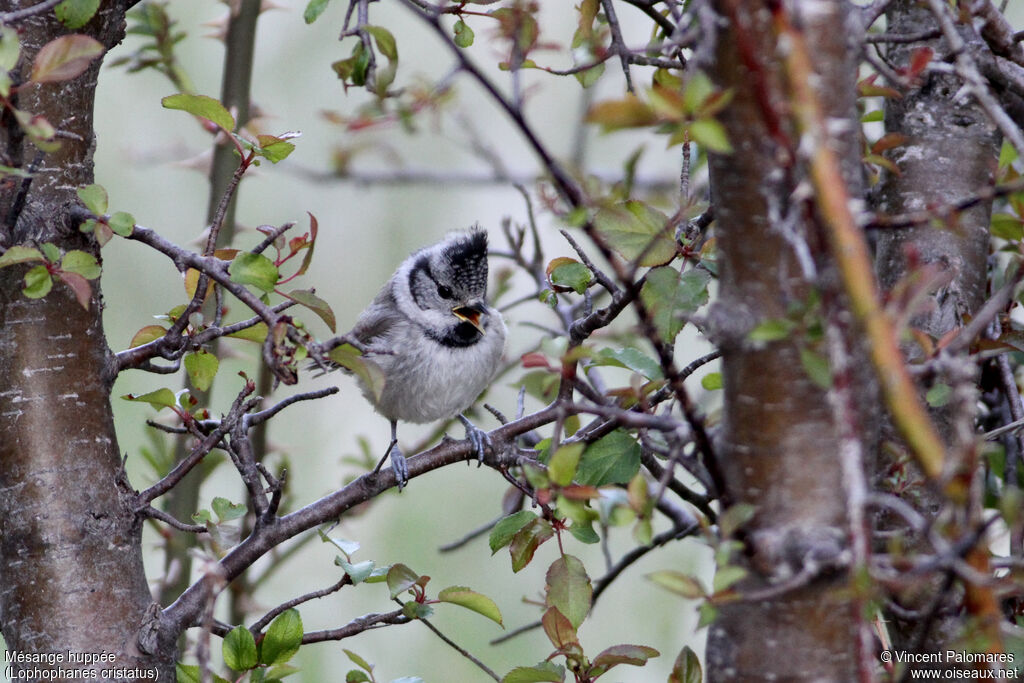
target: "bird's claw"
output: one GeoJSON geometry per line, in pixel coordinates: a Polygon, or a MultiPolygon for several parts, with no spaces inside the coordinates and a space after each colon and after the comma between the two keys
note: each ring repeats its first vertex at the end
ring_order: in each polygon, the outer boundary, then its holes
{"type": "Polygon", "coordinates": [[[474,425],[464,416],[460,414],[458,418],[465,428],[466,432],[466,438],[473,446],[478,459],[478,467],[484,463],[486,449],[494,447],[487,433],[474,425]]]}
{"type": "Polygon", "coordinates": [[[398,491],[401,492],[402,488],[409,483],[409,472],[407,460],[397,444],[397,442],[392,442],[388,449],[375,468],[374,467],[373,473],[379,472],[385,461],[390,457],[392,471],[395,475],[398,491]]]}

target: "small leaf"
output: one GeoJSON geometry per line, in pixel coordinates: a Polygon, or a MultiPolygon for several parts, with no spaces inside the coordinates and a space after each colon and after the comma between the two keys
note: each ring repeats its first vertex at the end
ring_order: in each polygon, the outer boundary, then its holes
{"type": "Polygon", "coordinates": [[[579,442],[562,446],[553,454],[548,462],[548,475],[551,482],[559,486],[567,486],[571,484],[576,472],[579,461],[585,446],[583,442],[579,442]]]}
{"type": "Polygon", "coordinates": [[[268,329],[265,323],[261,322],[228,335],[228,337],[259,343],[264,342],[268,333],[268,329]]]}
{"type": "Polygon", "coordinates": [[[234,259],[229,267],[229,273],[232,282],[245,285],[252,285],[265,292],[272,292],[280,276],[278,269],[271,260],[262,254],[255,254],[248,252],[240,252],[234,259]]]}
{"type": "Polygon", "coordinates": [[[509,545],[513,572],[517,572],[527,566],[532,559],[538,547],[546,541],[553,537],[554,533],[550,523],[541,518],[536,518],[527,524],[515,534],[509,545]]]}
{"type": "Polygon", "coordinates": [[[933,408],[940,408],[947,405],[953,394],[953,390],[950,385],[943,383],[936,383],[926,392],[926,400],[929,406],[933,408]]]}
{"type": "Polygon", "coordinates": [[[662,265],[672,260],[676,253],[676,246],[671,223],[666,215],[644,203],[636,200],[630,200],[623,203],[601,209],[594,215],[594,226],[599,235],[607,242],[609,246],[629,261],[635,261],[642,266],[653,266],[662,265]]]}
{"type": "Polygon", "coordinates": [[[90,303],[92,296],[92,290],[88,280],[76,273],[60,271],[56,274],[73,292],[78,302],[85,310],[89,309],[90,303]]]}
{"type": "Polygon", "coordinates": [[[55,263],[59,262],[61,255],[61,253],[58,247],[52,243],[47,242],[41,245],[41,249],[48,262],[55,263]]]}
{"type": "Polygon", "coordinates": [[[796,327],[795,323],[787,319],[777,318],[764,320],[751,330],[747,335],[747,340],[758,342],[768,342],[777,341],[788,338],[792,333],[796,327]]]}
{"type": "Polygon", "coordinates": [[[267,665],[279,664],[290,660],[298,651],[302,642],[303,628],[301,617],[295,608],[287,610],[276,617],[268,628],[260,648],[260,663],[267,665]]]}
{"type": "Polygon", "coordinates": [[[577,630],[563,614],[555,607],[549,607],[542,616],[541,624],[549,640],[556,649],[564,650],[573,646],[579,647],[577,630]]]}
{"type": "Polygon", "coordinates": [[[710,118],[702,118],[694,121],[688,126],[689,134],[695,142],[704,147],[709,151],[721,154],[730,154],[733,150],[724,126],[717,120],[710,118]]]}
{"type": "Polygon", "coordinates": [[[64,25],[67,29],[75,30],[84,26],[94,16],[100,5],[100,0],[63,0],[55,9],[56,16],[64,25]]]}
{"type": "Polygon", "coordinates": [[[537,514],[529,510],[521,510],[502,519],[495,525],[490,534],[489,543],[492,553],[492,555],[504,546],[508,545],[519,530],[532,521],[537,518],[537,514]]]}
{"type": "Polygon", "coordinates": [[[190,381],[200,391],[208,391],[219,368],[219,360],[217,356],[203,350],[187,354],[184,359],[184,365],[190,381]]]}
{"type": "Polygon", "coordinates": [[[563,683],[565,674],[564,666],[545,661],[533,667],[517,667],[503,677],[501,683],[563,683]]]}
{"type": "Polygon", "coordinates": [[[660,651],[647,646],[622,644],[609,647],[597,655],[593,660],[589,674],[593,677],[598,677],[613,667],[622,664],[637,666],[644,666],[649,659],[660,656],[660,651]]]}
{"type": "Polygon", "coordinates": [[[699,659],[694,651],[688,646],[684,646],[677,657],[675,661],[669,678],[667,683],[701,683],[703,679],[703,674],[701,665],[699,659]]]}
{"type": "Polygon", "coordinates": [[[61,270],[68,272],[76,273],[86,279],[90,280],[98,278],[102,272],[96,259],[92,254],[79,250],[71,250],[65,254],[61,261],[61,270]]]}
{"type": "Polygon", "coordinates": [[[592,600],[593,590],[590,579],[581,561],[572,555],[565,555],[555,560],[549,568],[546,575],[546,604],[550,607],[554,607],[566,617],[577,630],[589,612],[592,600]]]}
{"type": "Polygon", "coordinates": [[[386,28],[379,26],[368,25],[363,28],[374,37],[378,50],[390,60],[395,62],[398,58],[397,46],[393,34],[386,28]]]}
{"type": "Polygon", "coordinates": [[[599,124],[604,132],[627,128],[644,127],[657,122],[657,116],[651,106],[629,93],[624,99],[600,102],[591,107],[587,114],[586,122],[599,124]]]}
{"type": "Polygon", "coordinates": [[[756,506],[745,503],[737,503],[727,509],[720,515],[719,522],[719,529],[723,538],[730,538],[737,530],[741,528],[755,516],[756,510],[756,506]]]}
{"type": "Polygon", "coordinates": [[[308,308],[317,314],[324,322],[333,333],[336,329],[336,320],[333,311],[327,302],[316,296],[313,290],[303,290],[300,289],[289,292],[284,296],[308,308]]]}
{"type": "Polygon", "coordinates": [[[390,592],[390,597],[393,599],[416,584],[422,578],[403,563],[395,563],[389,570],[387,576],[387,582],[390,592]]]}
{"type": "Polygon", "coordinates": [[[239,625],[230,631],[223,641],[222,646],[222,653],[225,664],[234,671],[242,672],[253,668],[258,664],[256,643],[251,632],[243,626],[239,625]]]}
{"type": "Polygon", "coordinates": [[[571,290],[582,295],[593,279],[591,271],[582,263],[574,259],[566,257],[559,257],[554,259],[548,264],[546,272],[549,283],[555,291],[567,292],[571,290]]]}
{"type": "Polygon", "coordinates": [[[169,388],[162,388],[155,391],[139,396],[131,394],[124,395],[120,398],[131,401],[145,402],[148,403],[158,410],[164,407],[176,407],[176,399],[174,394],[169,388]]]}
{"type": "Polygon", "coordinates": [[[316,21],[326,8],[330,0],[310,0],[307,5],[304,11],[303,17],[306,24],[311,24],[316,21]]]}
{"type": "Polygon", "coordinates": [[[342,648],[347,657],[356,665],[368,672],[373,672],[374,666],[368,663],[363,657],[348,649],[342,648]]]}
{"type": "Polygon", "coordinates": [[[25,286],[22,293],[28,298],[36,299],[44,297],[52,290],[52,279],[50,274],[45,265],[39,265],[30,269],[24,276],[25,286]]]}
{"type": "Polygon", "coordinates": [[[17,30],[9,26],[0,26],[0,72],[5,74],[16,66],[18,60],[20,55],[20,45],[17,30]]]}
{"type": "Polygon", "coordinates": [[[616,430],[589,445],[584,452],[577,471],[576,479],[578,483],[591,486],[601,486],[609,484],[626,484],[636,475],[640,465],[640,447],[636,440],[623,430],[616,430]]]}
{"type": "Polygon", "coordinates": [[[167,330],[162,326],[153,324],[145,326],[136,332],[129,345],[129,348],[134,348],[156,340],[164,336],[167,330]]]}
{"type": "Polygon", "coordinates": [[[108,196],[104,187],[98,184],[93,184],[76,189],[76,193],[86,207],[96,216],[101,216],[107,213],[108,205],[108,196]]]}
{"type": "Polygon", "coordinates": [[[467,48],[473,44],[475,36],[473,31],[463,20],[459,19],[454,25],[454,43],[461,48],[467,48]]]}
{"type": "Polygon", "coordinates": [[[136,222],[131,213],[123,212],[116,212],[109,218],[108,223],[109,227],[114,233],[124,237],[128,237],[132,234],[136,222]]]}
{"type": "Polygon", "coordinates": [[[438,594],[437,599],[443,602],[455,604],[476,612],[494,621],[503,627],[502,617],[499,609],[491,598],[461,586],[454,586],[444,589],[438,594]]]}
{"type": "Polygon", "coordinates": [[[349,577],[354,586],[364,581],[371,576],[376,566],[374,560],[369,560],[354,564],[350,563],[340,556],[337,556],[335,562],[349,577]]]}
{"type": "Polygon", "coordinates": [[[270,135],[257,135],[258,154],[275,164],[289,156],[295,150],[295,145],[283,138],[270,135]]]}
{"type": "Polygon", "coordinates": [[[43,254],[36,248],[19,245],[15,245],[7,249],[0,257],[0,267],[3,267],[19,263],[45,260],[43,254]]]}
{"type": "Polygon", "coordinates": [[[673,342],[685,323],[685,319],[708,301],[708,286],[711,275],[704,269],[691,269],[681,273],[675,268],[667,266],[653,269],[648,273],[641,292],[641,297],[648,307],[656,328],[663,339],[669,343],[673,342]]]}
{"type": "Polygon", "coordinates": [[[715,574],[713,581],[713,589],[716,593],[724,591],[728,589],[743,578],[748,574],[747,570],[739,566],[727,565],[718,569],[715,574]]]}
{"type": "Polygon", "coordinates": [[[94,38],[80,34],[72,34],[59,37],[49,42],[40,49],[35,58],[30,78],[31,82],[42,83],[57,82],[73,79],[82,74],[94,60],[105,52],[103,45],[94,38]]]}
{"type": "Polygon", "coordinates": [[[830,366],[827,358],[820,354],[805,348],[800,348],[800,360],[805,372],[815,385],[822,389],[830,389],[832,385],[832,376],[830,366]]]}
{"type": "Polygon", "coordinates": [[[375,363],[365,359],[359,351],[349,344],[344,344],[328,352],[328,357],[334,362],[355,374],[361,381],[364,387],[373,395],[379,398],[383,389],[385,380],[382,369],[375,363]]]}
{"type": "Polygon", "coordinates": [[[687,599],[698,599],[706,597],[707,593],[698,579],[677,571],[669,570],[660,570],[646,575],[649,579],[658,585],[687,599]]]}
{"type": "Polygon", "coordinates": [[[234,131],[235,125],[235,120],[223,105],[217,100],[208,96],[183,93],[173,94],[162,99],[163,108],[185,111],[193,115],[210,121],[228,132],[234,131]]]}
{"type": "Polygon", "coordinates": [[[218,518],[221,523],[231,521],[243,517],[247,511],[246,505],[242,504],[236,504],[225,498],[221,497],[215,497],[211,504],[213,511],[217,514],[218,518]]]}
{"type": "Polygon", "coordinates": [[[701,385],[705,390],[712,391],[722,389],[723,383],[722,374],[719,372],[712,372],[701,378],[701,385]]]}
{"type": "Polygon", "coordinates": [[[659,363],[638,349],[631,347],[627,347],[620,349],[601,349],[595,359],[595,365],[606,365],[629,369],[649,379],[661,379],[663,375],[659,363]]]}

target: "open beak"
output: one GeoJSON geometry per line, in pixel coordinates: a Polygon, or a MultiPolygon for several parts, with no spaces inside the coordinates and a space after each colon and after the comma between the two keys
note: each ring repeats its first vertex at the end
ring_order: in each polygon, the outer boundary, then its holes
{"type": "Polygon", "coordinates": [[[481,323],[481,318],[484,312],[479,306],[473,305],[459,306],[452,309],[452,313],[459,319],[469,323],[482,333],[485,331],[481,323]]]}

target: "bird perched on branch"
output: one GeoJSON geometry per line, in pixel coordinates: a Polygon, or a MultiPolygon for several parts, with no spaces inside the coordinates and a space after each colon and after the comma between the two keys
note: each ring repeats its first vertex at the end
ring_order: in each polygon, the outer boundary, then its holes
{"type": "Polygon", "coordinates": [[[366,348],[364,359],[378,367],[383,378],[382,385],[368,381],[365,375],[356,374],[364,396],[391,424],[391,444],[374,471],[378,471],[389,456],[400,488],[408,481],[408,467],[397,442],[397,421],[423,423],[459,417],[482,462],[487,436],[461,415],[487,387],[495,375],[504,347],[507,330],[500,314],[487,305],[488,255],[487,234],[477,227],[468,231],[452,233],[440,242],[411,254],[400,266],[373,301],[359,317],[350,335],[366,348]]]}

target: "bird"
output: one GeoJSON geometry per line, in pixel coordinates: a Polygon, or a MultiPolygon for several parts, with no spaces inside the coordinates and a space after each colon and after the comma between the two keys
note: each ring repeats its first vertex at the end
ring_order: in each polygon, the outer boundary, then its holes
{"type": "Polygon", "coordinates": [[[399,491],[408,483],[408,466],[397,440],[397,423],[401,421],[421,424],[458,417],[482,464],[487,436],[462,415],[494,379],[504,351],[507,329],[501,314],[487,303],[488,263],[488,234],[476,226],[466,231],[454,231],[435,244],[419,249],[406,258],[357,320],[349,335],[364,347],[364,361],[378,366],[383,386],[376,386],[361,374],[356,377],[362,393],[376,411],[391,422],[391,442],[375,469],[377,473],[390,456],[399,491]]]}

